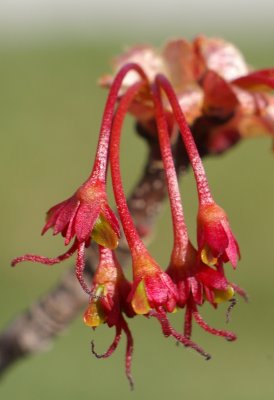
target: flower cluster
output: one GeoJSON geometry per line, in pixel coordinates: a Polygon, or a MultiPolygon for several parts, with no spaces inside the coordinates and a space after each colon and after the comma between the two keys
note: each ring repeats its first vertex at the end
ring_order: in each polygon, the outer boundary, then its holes
{"type": "Polygon", "coordinates": [[[31,261],[51,265],[61,262],[76,253],[76,275],[83,289],[88,294],[88,306],[84,315],[84,324],[95,329],[103,323],[115,328],[115,337],[107,351],[101,355],[97,353],[92,341],[92,351],[97,358],[105,358],[111,355],[117,347],[123,331],[127,339],[125,364],[127,377],[132,387],[131,363],[134,340],[125,319],[140,315],[157,318],[165,337],[171,337],[209,359],[210,355],[191,339],[193,318],[206,332],[234,341],[237,336],[232,332],[211,327],[202,318],[198,309],[207,301],[215,308],[222,302],[229,302],[228,312],[235,303],[235,292],[245,297],[245,292],[227,279],[223,265],[229,261],[235,269],[240,257],[239,247],[230,227],[226,213],[213,199],[202,162],[189,126],[198,132],[203,123],[206,134],[206,146],[210,152],[220,152],[231,146],[237,138],[247,135],[247,129],[261,124],[271,134],[274,129],[273,97],[261,90],[274,88],[274,70],[249,71],[243,58],[235,47],[221,40],[198,37],[192,42],[181,39],[168,42],[161,53],[147,46],[133,48],[115,60],[116,75],[102,77],[101,83],[110,89],[103,116],[95,160],[90,176],[70,198],[49,209],[42,235],[52,227],[54,235],[61,233],[65,240],[65,245],[73,244],[65,253],[55,258],[48,258],[28,253],[11,261],[13,266],[23,261],[31,261]],[[173,226],[174,239],[169,264],[165,270],[159,266],[144,244],[133,221],[128,208],[123,188],[120,167],[120,141],[123,122],[129,111],[150,135],[157,135],[165,173],[173,226]],[[176,134],[180,134],[195,176],[199,205],[197,215],[197,248],[190,241],[186,225],[171,146],[171,137],[176,134]],[[115,254],[120,238],[120,223],[109,205],[106,192],[107,169],[110,164],[113,192],[122,228],[127,241],[132,260],[132,283],[126,279],[115,254]],[[92,241],[98,244],[99,261],[90,287],[84,278],[85,250],[92,241]],[[180,333],[171,326],[167,315],[180,309],[184,309],[184,332],[180,333]]]}
{"type": "MultiPolygon", "coordinates": [[[[125,63],[134,62],[142,66],[151,83],[158,74],[163,74],[168,78],[173,87],[188,124],[192,126],[192,131],[205,137],[207,153],[219,153],[226,150],[243,138],[259,135],[272,135],[274,131],[274,99],[270,92],[274,87],[274,74],[273,69],[265,69],[257,71],[252,71],[239,50],[232,44],[221,39],[198,36],[191,42],[181,38],[168,41],[161,51],[149,46],[135,46],[113,60],[113,68],[116,73],[125,63]]],[[[148,95],[144,92],[141,96],[137,96],[129,110],[149,133],[156,134],[152,121],[154,117],[153,105],[148,95]]],[[[123,84],[120,95],[124,93],[126,89],[138,79],[137,75],[133,72],[128,75],[123,84]]],[[[164,97],[163,101],[170,123],[174,122],[173,114],[168,101],[164,97]]],[[[113,81],[113,75],[104,75],[100,81],[103,87],[109,87],[113,81]]]]}

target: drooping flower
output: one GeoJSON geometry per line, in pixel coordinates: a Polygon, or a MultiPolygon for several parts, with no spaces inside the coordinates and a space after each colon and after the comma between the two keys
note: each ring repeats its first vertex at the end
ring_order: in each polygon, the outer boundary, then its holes
{"type": "Polygon", "coordinates": [[[233,267],[236,267],[240,255],[239,246],[231,230],[225,211],[215,203],[211,203],[209,204],[204,204],[200,205],[197,220],[197,227],[198,225],[197,233],[198,243],[201,254],[201,258],[204,263],[210,265],[215,265],[218,261],[226,262],[230,261],[233,267]]]}
{"type": "Polygon", "coordinates": [[[176,287],[170,278],[160,267],[149,253],[141,239],[132,220],[127,204],[122,184],[120,166],[120,159],[119,155],[121,131],[124,119],[130,104],[139,88],[140,83],[137,82],[131,86],[123,96],[119,105],[113,122],[110,151],[110,160],[112,180],[114,194],[121,222],[129,247],[132,259],[133,277],[132,289],[128,297],[128,299],[135,313],[143,315],[152,316],[158,319],[162,327],[163,332],[166,337],[172,336],[187,347],[191,347],[206,358],[211,357],[203,349],[189,339],[175,331],[170,325],[166,314],[175,310],[178,297],[176,287]]]}
{"type": "Polygon", "coordinates": [[[89,304],[84,315],[84,324],[95,329],[102,323],[115,328],[115,337],[107,351],[101,355],[97,353],[92,341],[92,353],[99,358],[109,357],[115,350],[124,331],[127,340],[126,353],[126,374],[132,387],[131,365],[133,339],[125,318],[140,315],[156,318],[160,323],[164,336],[174,338],[185,346],[193,349],[209,360],[210,355],[190,339],[193,319],[206,331],[233,341],[237,336],[231,332],[210,327],[202,318],[198,310],[206,301],[216,308],[220,302],[232,301],[229,310],[234,303],[234,291],[245,297],[244,291],[226,279],[223,263],[230,261],[235,269],[240,256],[238,244],[231,230],[224,210],[216,204],[211,194],[201,159],[191,132],[188,125],[194,125],[197,134],[200,122],[205,120],[206,145],[212,144],[212,152],[225,147],[240,132],[241,122],[254,118],[271,126],[274,118],[262,116],[272,100],[260,92],[262,86],[273,89],[273,70],[250,72],[241,55],[234,46],[220,40],[198,37],[191,43],[181,39],[169,42],[164,49],[162,55],[147,47],[137,47],[116,61],[119,70],[115,78],[103,77],[102,84],[111,87],[104,113],[94,165],[88,180],[68,199],[49,209],[42,235],[52,227],[54,235],[61,233],[65,240],[65,245],[72,243],[70,248],[59,257],[51,258],[28,254],[13,260],[13,266],[22,261],[32,261],[50,265],[60,262],[77,252],[76,275],[83,288],[89,295],[89,304]],[[174,243],[169,265],[166,271],[162,270],[145,246],[130,215],[122,185],[119,155],[120,139],[123,122],[128,111],[134,114],[140,124],[152,134],[158,134],[170,202],[173,223],[174,243]],[[179,131],[181,135],[196,179],[199,200],[198,225],[198,251],[189,241],[170,144],[179,131]],[[106,192],[106,176],[110,159],[114,195],[120,218],[132,258],[133,284],[127,281],[113,251],[117,247],[120,234],[118,222],[108,203],[106,192]],[[84,280],[84,252],[92,239],[98,243],[100,260],[90,288],[84,280]],[[177,332],[169,323],[168,314],[174,312],[179,308],[185,309],[185,321],[184,334],[177,332]],[[213,120],[218,122],[218,129],[231,123],[231,137],[219,132],[216,142],[210,125],[213,120]],[[260,117],[256,114],[260,108],[260,117]]]}
{"type": "Polygon", "coordinates": [[[81,186],[73,196],[67,200],[58,204],[49,210],[47,214],[47,221],[42,231],[43,235],[49,228],[53,228],[53,235],[60,233],[65,237],[65,245],[69,244],[74,237],[75,239],[73,244],[67,252],[62,255],[55,258],[51,258],[30,254],[15,258],[12,262],[12,266],[24,261],[38,262],[47,265],[52,265],[60,262],[77,252],[76,269],[76,275],[83,289],[89,294],[90,290],[84,280],[83,274],[85,265],[84,256],[84,249],[90,245],[91,239],[94,239],[100,245],[113,249],[117,247],[120,234],[118,221],[108,204],[104,185],[98,181],[93,184],[89,182],[81,186]]]}
{"type": "Polygon", "coordinates": [[[69,244],[74,236],[79,243],[85,242],[88,246],[91,238],[103,246],[113,249],[117,247],[119,236],[119,224],[115,215],[108,204],[104,183],[98,180],[94,182],[88,181],[80,187],[72,197],[63,202],[58,204],[50,209],[47,213],[47,221],[42,231],[42,235],[52,227],[54,235],[61,233],[65,238],[65,245],[69,244]]]}
{"type": "Polygon", "coordinates": [[[93,278],[92,287],[90,298],[90,302],[87,309],[84,314],[84,321],[86,325],[95,329],[100,325],[105,323],[110,327],[115,327],[116,331],[115,337],[112,343],[106,352],[102,354],[98,354],[95,350],[94,344],[92,341],[92,352],[98,358],[106,358],[112,355],[119,343],[121,338],[122,332],[125,332],[127,340],[125,364],[126,364],[126,374],[132,388],[133,388],[133,381],[131,373],[131,363],[133,348],[133,339],[127,323],[123,315],[124,312],[129,318],[133,316],[134,312],[131,306],[127,301],[128,296],[131,290],[131,286],[130,282],[126,280],[121,267],[114,253],[110,249],[99,247],[100,255],[100,260],[97,269],[93,278]]]}
{"type": "MultiPolygon", "coordinates": [[[[198,311],[197,306],[201,306],[206,300],[216,307],[219,302],[231,300],[234,294],[234,289],[226,280],[223,269],[216,270],[203,263],[196,251],[189,240],[182,207],[178,183],[172,154],[167,122],[164,112],[160,90],[160,85],[157,85],[157,78],[153,89],[155,108],[155,113],[161,152],[165,171],[173,224],[174,242],[169,266],[166,272],[171,278],[177,289],[177,307],[186,308],[185,313],[185,324],[184,335],[187,339],[191,337],[192,318],[194,317],[200,326],[207,331],[213,334],[225,337],[229,340],[236,340],[235,334],[231,332],[217,329],[210,327],[202,318],[198,311]]],[[[216,260],[220,263],[219,256],[216,260]]],[[[211,199],[208,193],[207,199],[211,199]]],[[[214,234],[217,236],[216,228],[214,234]]],[[[211,234],[210,227],[208,228],[211,234]]]]}
{"type": "Polygon", "coordinates": [[[106,103],[101,125],[97,149],[95,159],[91,173],[86,182],[77,190],[73,196],[51,208],[47,214],[47,220],[42,232],[43,235],[48,229],[53,228],[53,235],[60,233],[65,237],[65,245],[69,244],[74,237],[74,243],[67,252],[55,258],[51,258],[30,254],[15,258],[12,262],[12,266],[24,261],[38,262],[47,265],[52,265],[58,263],[71,256],[77,251],[76,270],[77,277],[83,289],[90,294],[90,290],[84,280],[83,274],[85,266],[84,253],[85,247],[89,246],[91,239],[95,240],[99,244],[112,249],[117,247],[120,234],[118,221],[108,204],[106,189],[106,179],[108,163],[109,145],[112,122],[115,110],[118,94],[124,78],[132,69],[139,75],[141,79],[147,83],[147,79],[141,67],[135,64],[128,64],[123,66],[113,81],[106,103]]]}
{"type": "Polygon", "coordinates": [[[173,312],[176,306],[177,300],[177,291],[175,286],[167,274],[163,272],[159,266],[151,256],[144,250],[138,250],[137,254],[132,254],[133,260],[133,283],[131,293],[128,299],[131,303],[136,314],[144,315],[149,313],[151,309],[157,310],[162,307],[168,312],[173,312]]]}
{"type": "Polygon", "coordinates": [[[218,304],[224,302],[234,299],[234,290],[233,285],[228,282],[224,274],[214,268],[212,268],[202,262],[199,258],[197,252],[189,241],[186,251],[179,257],[172,257],[167,271],[172,280],[176,285],[178,292],[178,300],[177,305],[181,308],[185,308],[185,314],[184,335],[189,338],[191,337],[192,327],[192,318],[206,331],[212,334],[223,337],[230,341],[236,340],[236,335],[232,332],[225,330],[217,329],[210,326],[205,322],[198,311],[198,307],[203,305],[205,301],[209,302],[216,309],[218,304]]]}
{"type": "Polygon", "coordinates": [[[229,225],[227,217],[223,209],[217,205],[213,199],[201,159],[191,132],[171,84],[163,75],[158,75],[155,80],[155,83],[158,88],[163,90],[171,104],[172,110],[185,146],[195,176],[199,201],[198,224],[198,249],[202,260],[210,265],[224,262],[230,261],[235,269],[240,254],[237,242],[233,235],[229,225]]]}

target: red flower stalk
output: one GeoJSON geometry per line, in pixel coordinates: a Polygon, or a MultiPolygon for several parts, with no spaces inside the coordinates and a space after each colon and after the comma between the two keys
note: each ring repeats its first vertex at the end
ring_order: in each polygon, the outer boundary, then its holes
{"type": "Polygon", "coordinates": [[[131,284],[126,280],[121,267],[114,253],[109,249],[99,246],[100,256],[99,264],[93,278],[92,287],[89,305],[84,315],[84,321],[86,325],[95,329],[101,324],[105,323],[110,327],[115,327],[116,331],[115,337],[112,343],[106,352],[102,354],[98,354],[95,350],[94,344],[92,341],[92,353],[98,358],[106,358],[112,355],[120,342],[122,331],[126,334],[127,340],[125,364],[127,377],[132,389],[133,387],[133,381],[131,373],[131,363],[133,348],[133,339],[130,331],[122,313],[124,312],[128,317],[132,317],[134,313],[127,299],[131,289],[131,284]]]}
{"type": "Polygon", "coordinates": [[[165,336],[170,336],[174,337],[183,344],[192,348],[207,358],[210,358],[207,353],[189,339],[178,333],[171,327],[167,320],[166,313],[174,311],[178,300],[178,296],[176,287],[168,275],[162,271],[158,264],[151,256],[141,240],[135,227],[129,212],[122,184],[120,166],[119,154],[121,130],[126,113],[138,89],[139,82],[128,89],[122,98],[119,105],[113,122],[110,151],[110,160],[113,188],[116,202],[124,232],[131,252],[133,269],[133,283],[131,292],[128,298],[135,313],[145,315],[156,317],[160,322],[165,336]]]}
{"type": "Polygon", "coordinates": [[[105,107],[100,132],[96,155],[92,171],[86,182],[76,191],[72,197],[56,205],[49,210],[47,214],[47,220],[42,232],[43,235],[49,228],[53,228],[53,235],[60,233],[65,237],[65,245],[69,244],[74,237],[74,243],[70,249],[62,255],[55,258],[50,258],[29,254],[16,258],[11,262],[14,267],[18,262],[26,261],[37,262],[48,265],[52,265],[60,262],[69,257],[77,250],[76,273],[77,277],[83,289],[90,294],[90,290],[84,281],[83,274],[85,264],[84,259],[84,249],[89,246],[91,238],[101,245],[113,249],[117,247],[120,234],[118,221],[108,204],[106,189],[106,177],[108,162],[109,144],[112,122],[118,95],[120,89],[124,78],[128,72],[133,70],[138,74],[142,81],[146,81],[146,77],[141,67],[133,63],[123,66],[115,78],[111,87],[105,107]]]}
{"type": "Polygon", "coordinates": [[[240,256],[238,244],[231,230],[225,213],[214,201],[211,194],[203,165],[191,132],[185,118],[172,87],[168,80],[162,75],[158,75],[155,81],[159,88],[162,88],[166,94],[170,103],[189,157],[192,166],[196,181],[199,199],[198,226],[198,245],[202,260],[209,264],[215,264],[219,261],[224,262],[230,261],[234,267],[235,267],[240,256]]]}
{"type": "Polygon", "coordinates": [[[234,294],[233,288],[229,285],[223,273],[216,271],[199,261],[196,251],[189,240],[187,231],[176,173],[172,155],[167,123],[161,98],[159,88],[156,84],[153,89],[156,119],[161,152],[165,171],[172,216],[174,237],[173,249],[169,266],[167,272],[177,286],[178,294],[177,306],[182,308],[186,306],[185,319],[185,328],[184,333],[185,337],[190,338],[191,332],[192,318],[194,317],[200,326],[208,332],[216,335],[223,336],[230,340],[235,340],[236,336],[233,333],[209,327],[199,314],[197,309],[197,305],[202,305],[206,298],[215,308],[219,302],[226,300],[230,300],[234,294]]]}

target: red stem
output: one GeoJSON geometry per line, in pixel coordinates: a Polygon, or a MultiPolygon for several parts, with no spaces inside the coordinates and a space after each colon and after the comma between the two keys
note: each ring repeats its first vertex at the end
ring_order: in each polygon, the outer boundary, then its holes
{"type": "Polygon", "coordinates": [[[165,171],[168,191],[171,210],[173,224],[174,240],[174,249],[179,246],[181,248],[186,249],[188,244],[188,235],[185,221],[178,182],[178,181],[174,164],[167,124],[166,116],[163,108],[161,96],[159,89],[155,84],[153,88],[155,111],[161,153],[165,171]]]}
{"type": "Polygon", "coordinates": [[[105,183],[108,163],[109,144],[111,128],[115,110],[115,107],[120,89],[124,78],[128,72],[134,70],[139,74],[143,81],[148,82],[147,76],[143,70],[138,64],[132,63],[128,63],[121,68],[115,78],[111,86],[106,103],[104,111],[99,135],[99,139],[97,147],[96,156],[91,174],[89,179],[93,178],[98,179],[104,183],[105,183]]]}
{"type": "Polygon", "coordinates": [[[176,120],[189,157],[194,173],[197,185],[197,187],[200,204],[209,204],[213,202],[205,172],[203,165],[194,140],[184,115],[182,111],[176,95],[170,83],[165,76],[160,74],[156,76],[155,81],[159,88],[163,89],[167,96],[173,111],[174,116],[176,120]]]}
{"type": "Polygon", "coordinates": [[[123,96],[117,109],[112,127],[110,151],[110,160],[111,170],[113,189],[118,211],[126,238],[133,256],[136,252],[138,254],[143,253],[146,249],[136,229],[128,208],[123,188],[120,167],[120,147],[121,129],[129,107],[134,97],[144,83],[140,82],[131,86],[123,96]]]}

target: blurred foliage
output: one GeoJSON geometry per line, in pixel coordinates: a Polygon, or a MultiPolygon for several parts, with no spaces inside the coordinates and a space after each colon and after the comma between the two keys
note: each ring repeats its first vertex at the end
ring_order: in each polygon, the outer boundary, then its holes
{"type": "MultiPolygon", "coordinates": [[[[248,290],[251,303],[245,304],[241,299],[233,312],[229,328],[239,335],[237,342],[231,343],[209,335],[197,328],[193,338],[214,356],[210,362],[206,362],[190,350],[175,346],[174,342],[163,337],[156,322],[139,317],[130,322],[135,340],[135,350],[133,360],[133,373],[136,384],[136,390],[131,395],[124,373],[124,340],[110,360],[96,360],[90,353],[90,339],[95,338],[98,350],[103,351],[112,339],[114,332],[104,326],[94,332],[85,327],[79,317],[62,337],[55,342],[50,350],[17,364],[1,381],[0,392],[1,399],[42,400],[53,398],[67,399],[110,399],[143,398],[158,399],[187,397],[192,400],[222,398],[222,400],[272,398],[274,394],[273,378],[274,370],[274,297],[273,286],[274,274],[272,254],[274,235],[274,160],[269,139],[258,139],[242,143],[226,155],[206,160],[205,165],[213,192],[217,200],[226,210],[241,247],[242,259],[236,272],[227,266],[230,278],[248,290]]],[[[60,254],[63,250],[62,238],[40,237],[45,211],[52,205],[68,197],[88,175],[94,153],[106,92],[96,86],[96,81],[101,74],[109,71],[109,59],[121,50],[119,44],[98,47],[86,44],[52,45],[29,48],[0,49],[0,77],[1,81],[0,102],[0,140],[1,150],[0,167],[2,191],[1,202],[2,243],[1,288],[0,292],[1,304],[0,324],[3,328],[12,318],[55,284],[72,261],[51,268],[40,265],[23,264],[14,269],[9,268],[10,258],[29,251],[50,256],[60,254]]],[[[126,125],[122,153],[125,185],[128,191],[137,178],[145,155],[144,143],[134,134],[130,118],[126,125]]],[[[164,267],[168,261],[172,240],[168,206],[158,224],[151,252],[164,267]]],[[[195,237],[196,196],[192,174],[190,172],[181,183],[184,204],[192,237],[195,237]]],[[[274,65],[274,58],[266,49],[241,42],[241,47],[250,63],[259,67],[274,65]]],[[[225,306],[216,311],[206,307],[202,311],[208,322],[217,327],[225,327],[225,306]]],[[[172,322],[179,330],[182,323],[182,311],[171,317],[172,322]]]]}

